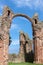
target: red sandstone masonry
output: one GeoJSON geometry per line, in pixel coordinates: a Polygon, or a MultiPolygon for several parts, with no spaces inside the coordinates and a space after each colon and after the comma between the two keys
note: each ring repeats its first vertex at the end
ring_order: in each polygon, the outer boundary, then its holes
{"type": "MultiPolygon", "coordinates": [[[[0,15],[0,55],[1,53],[0,60],[0,65],[8,65],[8,52],[9,38],[9,31],[11,24],[13,18],[17,16],[21,16],[27,18],[32,24],[33,35],[34,49],[34,56],[35,54],[34,58],[34,62],[37,63],[41,63],[42,65],[43,61],[43,22],[39,22],[38,17],[38,15],[36,13],[33,18],[30,18],[29,16],[22,14],[16,14],[12,13],[12,11],[7,7],[5,7],[3,13],[1,17],[0,15]],[[40,51],[40,52],[39,53],[39,51],[40,51]],[[3,54],[2,55],[2,53],[3,53],[3,54]]],[[[24,43],[23,42],[23,44],[24,44],[24,43]]]]}

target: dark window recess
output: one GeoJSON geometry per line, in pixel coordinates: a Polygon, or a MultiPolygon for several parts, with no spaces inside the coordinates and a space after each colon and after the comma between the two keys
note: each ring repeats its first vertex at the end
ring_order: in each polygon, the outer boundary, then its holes
{"type": "Polygon", "coordinates": [[[28,41],[25,42],[28,43],[28,41]]]}
{"type": "Polygon", "coordinates": [[[8,17],[10,15],[10,11],[8,9],[8,17]]]}
{"type": "Polygon", "coordinates": [[[2,40],[2,36],[0,34],[0,40],[2,40]]]}
{"type": "Polygon", "coordinates": [[[35,18],[35,24],[37,24],[37,20],[35,18]]]}

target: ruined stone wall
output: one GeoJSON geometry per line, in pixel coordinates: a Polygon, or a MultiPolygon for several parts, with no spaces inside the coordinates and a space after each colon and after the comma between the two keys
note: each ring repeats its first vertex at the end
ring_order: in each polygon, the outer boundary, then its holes
{"type": "Polygon", "coordinates": [[[20,41],[20,49],[19,49],[19,52],[18,55],[14,56],[15,54],[12,54],[13,55],[9,54],[9,62],[20,63],[20,62],[29,62],[30,61],[29,56],[31,58],[31,61],[32,61],[32,58],[31,57],[34,57],[32,56],[32,40],[30,40],[27,34],[26,34],[22,31],[20,32],[19,41],[20,41]],[[31,56],[31,57],[30,56],[31,56]],[[19,60],[18,60],[19,59],[19,60]]]}
{"type": "Polygon", "coordinates": [[[8,43],[9,37],[7,31],[7,27],[5,23],[3,22],[5,21],[1,16],[0,18],[0,22],[1,20],[0,25],[0,55],[1,53],[0,58],[0,65],[7,65],[8,61],[8,45],[9,41],[8,43]]]}
{"type": "MultiPolygon", "coordinates": [[[[14,14],[14,13],[12,13],[12,11],[8,7],[4,7],[3,13],[2,13],[2,16],[0,16],[0,54],[2,54],[2,55],[0,56],[0,65],[7,65],[8,62],[9,31],[11,24],[12,20],[14,17],[21,16],[27,18],[31,23],[32,24],[32,30],[33,30],[33,44],[34,44],[34,61],[35,63],[43,63],[43,22],[40,22],[38,18],[38,15],[36,14],[31,18],[29,16],[23,14],[14,14]],[[39,52],[39,51],[41,51],[39,52]],[[2,53],[3,53],[3,54],[2,53]],[[1,60],[2,59],[2,60],[1,60]]],[[[24,53],[24,49],[26,50],[26,46],[28,46],[28,45],[26,45],[27,41],[25,41],[26,40],[26,38],[24,34],[21,37],[23,37],[21,38],[22,42],[20,42],[21,43],[21,50],[22,50],[21,53],[23,53],[23,55],[25,55],[26,58],[26,53],[24,53]],[[24,43],[22,44],[22,43],[24,43]],[[23,49],[23,48],[25,48],[23,49]],[[22,38],[23,38],[23,39],[22,38]]],[[[25,51],[25,52],[27,52],[25,51]]],[[[27,51],[28,52],[28,51],[27,51]]],[[[28,55],[28,54],[27,55],[28,55]]]]}
{"type": "MultiPolygon", "coordinates": [[[[3,13],[1,17],[0,15],[0,65],[8,65],[8,52],[9,40],[9,30],[11,21],[12,15],[10,18],[8,10],[10,9],[5,7],[3,13]]],[[[10,11],[10,16],[12,14],[10,11]]]]}
{"type": "Polygon", "coordinates": [[[37,23],[34,29],[35,33],[34,31],[34,53],[35,55],[34,59],[35,63],[41,63],[39,64],[43,63],[43,22],[39,22],[41,23],[37,23]]]}
{"type": "Polygon", "coordinates": [[[30,55],[29,54],[32,50],[32,42],[31,44],[32,39],[31,42],[28,36],[28,35],[23,32],[20,32],[20,54],[21,62],[29,62],[30,61],[29,58],[30,55]]]}

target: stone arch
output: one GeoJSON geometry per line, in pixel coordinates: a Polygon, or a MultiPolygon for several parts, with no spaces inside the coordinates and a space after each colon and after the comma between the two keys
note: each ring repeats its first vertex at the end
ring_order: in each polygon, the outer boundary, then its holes
{"type": "MultiPolygon", "coordinates": [[[[22,17],[26,18],[30,23],[31,21],[31,26],[32,26],[31,18],[24,14],[15,14],[12,19],[15,19],[17,17],[22,17]]],[[[19,54],[20,59],[19,57],[20,61],[21,62],[29,62],[29,61],[26,57],[27,56],[23,50],[24,54],[22,55],[25,56],[25,57],[21,57],[22,53],[21,54],[20,56],[19,54]],[[27,59],[27,61],[25,60],[27,59]]],[[[20,49],[19,51],[21,51],[20,49]]],[[[31,28],[32,28],[33,27],[31,27],[31,28]]],[[[26,45],[25,44],[25,46],[26,46],[26,45]]],[[[28,56],[29,56],[29,55],[28,54],[28,56]]]]}
{"type": "MultiPolygon", "coordinates": [[[[4,38],[6,40],[4,43],[8,44],[6,45],[6,49],[8,49],[8,46],[7,45],[9,45],[9,34],[8,33],[9,33],[9,31],[11,24],[13,18],[20,16],[23,17],[29,20],[31,23],[32,24],[32,18],[30,18],[30,17],[24,14],[15,14],[7,7],[4,8],[3,15],[2,15],[3,16],[2,19],[5,23],[4,22],[2,26],[3,26],[3,30],[5,32],[4,38]],[[6,42],[6,41],[8,41],[6,42]],[[6,38],[5,38],[6,37],[6,38]]],[[[7,60],[8,57],[8,53],[7,53],[7,55],[6,55],[7,57],[6,60],[7,60]]],[[[8,52],[8,50],[6,50],[8,52]]],[[[5,53],[6,54],[6,52],[5,53]]],[[[6,62],[8,62],[6,61],[6,62]]]]}
{"type": "MultiPolygon", "coordinates": [[[[13,19],[17,17],[22,17],[26,18],[30,23],[31,21],[31,27],[33,23],[32,22],[32,18],[31,18],[28,16],[24,14],[13,14],[15,15],[11,18],[13,19]]],[[[32,26],[32,28],[33,28],[33,27],[32,26]]]]}
{"type": "Polygon", "coordinates": [[[39,38],[42,38],[40,37],[41,32],[43,32],[43,29],[41,29],[43,27],[43,25],[41,25],[41,28],[39,24],[38,15],[36,14],[31,18],[30,17],[24,14],[14,14],[8,7],[5,7],[1,18],[1,23],[2,23],[1,27],[0,27],[0,31],[2,31],[0,32],[1,35],[1,32],[4,32],[2,33],[3,34],[3,38],[5,39],[3,40],[4,48],[3,50],[4,50],[4,61],[1,62],[2,64],[3,65],[4,62],[4,65],[7,65],[8,62],[9,29],[10,29],[11,23],[13,18],[17,17],[17,16],[21,16],[24,17],[29,20],[31,23],[32,24],[32,30],[33,30],[33,42],[35,46],[35,57],[34,57],[37,64],[38,62],[41,63],[42,61],[39,59],[39,57],[36,57],[37,55],[36,55],[38,53],[36,49],[36,42],[38,44],[38,41],[41,40],[39,38]],[[40,30],[41,29],[41,32],[39,32],[40,30]],[[37,41],[36,41],[37,40],[37,41]],[[37,52],[37,53],[36,52],[37,52]]]}
{"type": "MultiPolygon", "coordinates": [[[[32,25],[32,19],[28,16],[24,14],[14,14],[13,18],[11,19],[13,19],[17,17],[23,17],[27,19],[27,21],[28,19],[30,23],[31,21],[31,27],[32,25]]],[[[27,59],[26,58],[19,56],[22,57],[18,59],[22,59],[21,62],[29,62],[25,60],[27,59]]],[[[23,50],[24,54],[21,53],[21,55],[25,56],[25,52],[23,50]]],[[[25,46],[26,46],[26,45],[25,44],[25,46]]],[[[21,51],[21,50],[20,49],[20,51],[21,51]]]]}
{"type": "Polygon", "coordinates": [[[32,19],[28,16],[24,14],[15,14],[13,17],[13,18],[21,16],[22,17],[26,18],[27,19],[32,23],[32,19]]]}

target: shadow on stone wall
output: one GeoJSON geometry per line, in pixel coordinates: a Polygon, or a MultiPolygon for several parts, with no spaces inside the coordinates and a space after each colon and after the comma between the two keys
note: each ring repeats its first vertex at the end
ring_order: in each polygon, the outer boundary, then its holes
{"type": "Polygon", "coordinates": [[[26,47],[24,45],[24,51],[25,55],[24,53],[25,62],[29,62],[33,63],[34,59],[34,54],[32,50],[31,51],[27,53],[26,51],[26,47]]]}
{"type": "Polygon", "coordinates": [[[25,54],[25,62],[29,62],[33,63],[34,59],[34,55],[32,51],[30,52],[25,54]]]}

